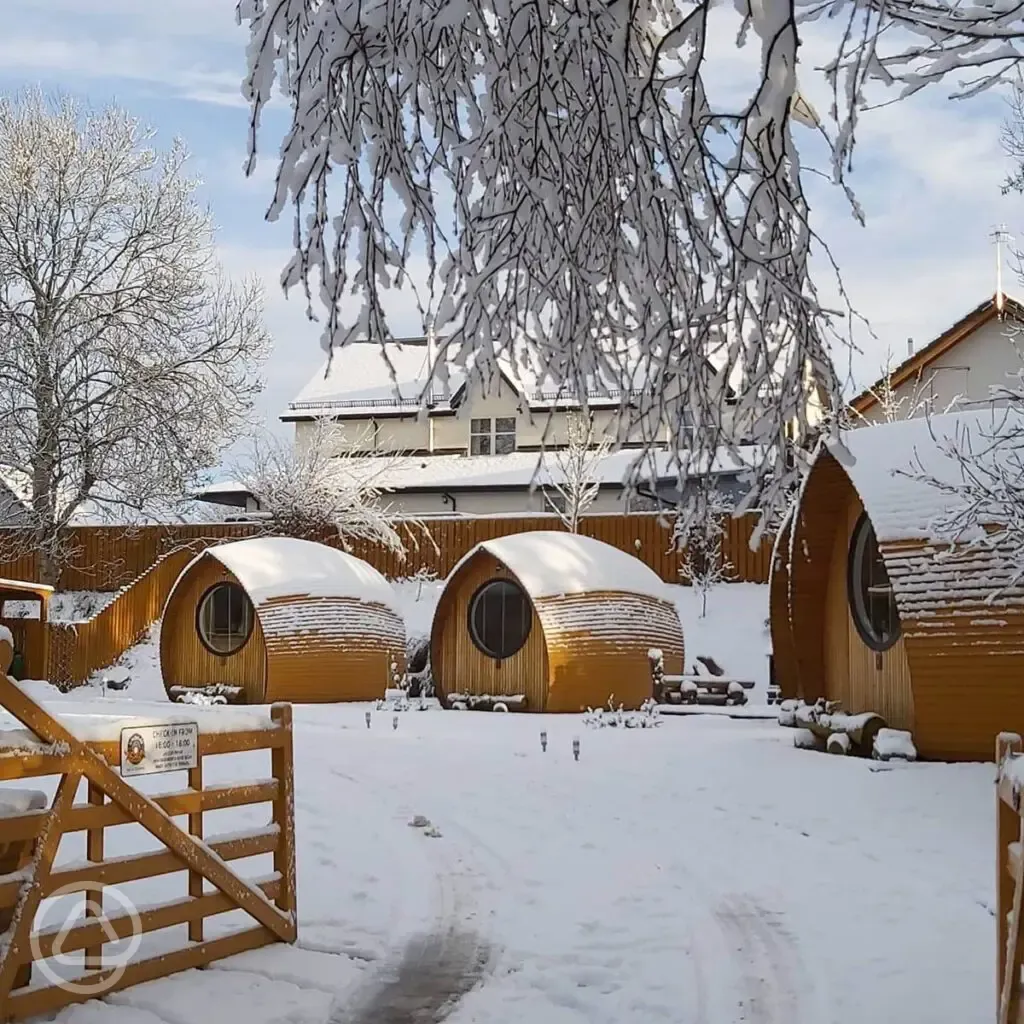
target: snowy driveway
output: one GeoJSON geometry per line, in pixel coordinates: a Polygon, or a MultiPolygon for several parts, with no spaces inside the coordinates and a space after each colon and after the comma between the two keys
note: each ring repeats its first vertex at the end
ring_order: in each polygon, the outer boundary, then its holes
{"type": "Polygon", "coordinates": [[[989,1024],[993,1017],[992,766],[899,765],[892,769],[791,749],[791,734],[773,724],[702,718],[671,719],[657,730],[586,730],[578,719],[489,714],[404,713],[393,731],[391,713],[379,713],[367,731],[363,706],[297,708],[296,767],[300,927],[298,948],[273,947],[70,1010],[59,1019],[76,1024],[194,1024],[213,1007],[247,1024],[388,1024],[440,1018],[397,1012],[385,994],[411,939],[421,955],[451,956],[485,975],[445,1018],[452,1024],[657,1024],[905,1024],[989,1024]],[[408,825],[416,814],[430,819],[439,837],[408,825]],[[572,736],[583,741],[580,763],[572,760],[572,736]],[[540,728],[549,733],[549,751],[540,751],[540,728]]]}

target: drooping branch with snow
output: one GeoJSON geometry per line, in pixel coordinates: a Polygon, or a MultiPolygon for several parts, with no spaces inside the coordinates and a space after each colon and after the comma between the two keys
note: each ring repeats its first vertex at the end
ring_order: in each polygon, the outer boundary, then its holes
{"type": "Polygon", "coordinates": [[[599,468],[611,449],[611,439],[604,436],[595,439],[592,419],[581,413],[568,415],[566,422],[566,446],[545,455],[544,462],[550,481],[544,488],[546,504],[556,513],[569,533],[578,533],[581,518],[595,501],[600,491],[599,468]]]}
{"type": "Polygon", "coordinates": [[[344,545],[355,540],[373,542],[403,557],[416,521],[400,518],[385,501],[387,476],[401,461],[401,454],[356,457],[351,446],[333,424],[321,418],[301,445],[275,436],[256,440],[246,461],[236,469],[236,475],[268,515],[272,528],[293,537],[322,540],[327,534],[336,533],[344,545]]]}
{"type": "Polygon", "coordinates": [[[121,519],[180,500],[195,480],[237,436],[262,385],[256,372],[268,346],[259,285],[232,286],[215,262],[211,218],[196,197],[198,183],[185,174],[186,150],[177,142],[162,154],[151,147],[152,133],[118,108],[89,113],[67,98],[48,102],[39,92],[0,99],[0,475],[24,498],[43,579],[54,584],[70,552],[64,529],[80,511],[121,519]]]}
{"type": "Polygon", "coordinates": [[[824,309],[809,268],[812,246],[830,258],[810,219],[804,178],[819,171],[846,190],[854,216],[863,217],[846,182],[860,110],[874,98],[872,83],[908,94],[958,71],[978,71],[968,93],[993,83],[1019,60],[1024,29],[1018,5],[886,0],[739,0],[737,37],[728,6],[689,0],[550,0],[238,0],[237,16],[248,28],[249,171],[256,165],[262,112],[278,86],[294,109],[287,136],[268,145],[280,157],[269,219],[292,209],[296,250],[281,279],[286,290],[300,284],[325,315],[324,343],[390,337],[384,290],[410,282],[413,261],[425,256],[435,326],[485,376],[532,347],[549,373],[584,399],[588,383],[619,358],[609,339],[634,341],[646,359],[640,413],[661,413],[665,393],[680,392],[667,418],[676,448],[687,448],[683,412],[701,424],[721,421],[722,389],[705,387],[697,370],[711,351],[739,397],[725,427],[697,433],[700,447],[752,442],[766,452],[750,490],[766,512],[786,499],[798,474],[786,452],[787,427],[805,428],[807,369],[838,406],[841,391],[829,357],[829,342],[847,338],[845,326],[824,309]],[[835,32],[835,58],[825,70],[835,94],[835,126],[829,131],[797,91],[801,24],[835,32]],[[801,131],[827,140],[829,166],[805,169],[796,141],[801,131]],[[738,52],[755,73],[748,92],[731,72],[738,52]],[[717,72],[731,83],[719,102],[711,102],[717,72]]]}

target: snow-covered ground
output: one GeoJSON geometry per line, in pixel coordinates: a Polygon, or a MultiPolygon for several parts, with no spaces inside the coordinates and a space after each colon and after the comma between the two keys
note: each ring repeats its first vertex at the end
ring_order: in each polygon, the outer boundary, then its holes
{"type": "MultiPolygon", "coordinates": [[[[579,717],[440,712],[391,714],[375,712],[368,730],[362,704],[296,708],[295,756],[299,934],[296,947],[275,946],[133,989],[57,1016],[63,1024],[193,1024],[211,1012],[250,1024],[355,1024],[412,1019],[382,1012],[398,969],[404,950],[426,951],[425,970],[437,969],[439,985],[456,987],[460,971],[479,981],[446,1018],[451,1024],[506,1024],[526,1020],[555,1024],[901,1024],[920,1021],[985,1024],[993,1019],[992,766],[901,764],[892,768],[793,749],[791,731],[773,724],[706,717],[668,719],[657,730],[587,730],[579,717]],[[436,835],[408,824],[418,814],[429,820],[436,835]],[[572,738],[581,740],[580,762],[572,760],[572,738]]],[[[207,760],[207,783],[265,777],[267,754],[246,753],[207,760]]],[[[221,810],[207,815],[207,835],[265,825],[267,808],[221,810]]],[[[184,874],[124,887],[130,898],[151,902],[185,893],[184,874]]],[[[150,841],[132,825],[110,833],[107,856],[152,847],[150,841]]],[[[185,940],[180,930],[148,936],[141,952],[151,954],[185,940]]],[[[271,871],[269,856],[236,863],[247,876],[271,871]]],[[[185,778],[160,775],[143,781],[147,790],[177,788],[185,778]]],[[[245,924],[238,914],[211,921],[209,935],[245,924]]],[[[84,855],[80,836],[62,843],[61,861],[84,855]]]]}
{"type": "MultiPolygon", "coordinates": [[[[419,962],[421,990],[470,988],[445,1019],[452,1024],[506,1024],[527,1019],[549,1024],[822,1024],[988,1023],[993,1017],[993,769],[984,765],[877,764],[793,749],[793,732],[768,721],[736,721],[714,716],[672,717],[653,730],[588,729],[581,717],[444,712],[408,713],[373,712],[367,729],[364,705],[296,707],[295,751],[299,937],[296,947],[273,946],[197,971],[158,981],[59,1014],[61,1024],[191,1024],[215,1010],[253,1024],[376,1024],[409,1019],[388,1013],[395,977],[415,986],[408,960],[419,962]],[[581,760],[573,761],[572,739],[581,740],[581,760]],[[431,825],[409,827],[418,814],[431,825]]],[[[686,632],[688,658],[711,654],[732,674],[757,679],[756,701],[767,678],[766,588],[735,583],[711,593],[705,619],[691,590],[674,588],[686,632]]],[[[133,680],[124,695],[90,699],[119,716],[144,713],[144,700],[162,700],[156,627],[151,638],[123,657],[133,680]]],[[[397,585],[411,635],[427,634],[441,584],[411,580],[397,585]]],[[[265,752],[208,759],[206,784],[266,777],[269,766],[265,752]]],[[[206,836],[266,825],[266,806],[207,813],[206,836]]],[[[124,887],[125,894],[141,903],[183,896],[184,875],[172,875],[124,887]]],[[[134,825],[108,832],[107,857],[153,848],[153,841],[134,825]]],[[[145,937],[144,956],[180,945],[186,937],[177,929],[145,937]]],[[[154,776],[140,781],[145,792],[184,787],[185,777],[154,776]]],[[[44,684],[28,685],[36,695],[80,709],[82,689],[64,699],[44,684]]],[[[273,867],[268,856],[235,863],[248,876],[264,875],[273,867]]],[[[247,924],[237,913],[210,921],[208,935],[247,924]]],[[[63,840],[60,862],[84,856],[82,836],[63,840]]],[[[44,925],[57,924],[52,903],[42,912],[44,925]]]]}

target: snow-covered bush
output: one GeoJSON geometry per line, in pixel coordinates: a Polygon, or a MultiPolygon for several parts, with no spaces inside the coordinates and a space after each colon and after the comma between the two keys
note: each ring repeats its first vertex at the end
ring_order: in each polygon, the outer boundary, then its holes
{"type": "Polygon", "coordinates": [[[430,636],[415,635],[409,637],[407,643],[407,671],[405,685],[409,697],[429,697],[434,695],[434,688],[430,660],[430,636]]]}
{"type": "Polygon", "coordinates": [[[662,719],[656,703],[652,698],[645,701],[637,711],[625,711],[621,704],[616,708],[614,704],[614,695],[609,700],[607,708],[588,708],[583,717],[584,724],[590,728],[604,728],[611,727],[628,729],[657,727],[662,724],[662,719]]]}

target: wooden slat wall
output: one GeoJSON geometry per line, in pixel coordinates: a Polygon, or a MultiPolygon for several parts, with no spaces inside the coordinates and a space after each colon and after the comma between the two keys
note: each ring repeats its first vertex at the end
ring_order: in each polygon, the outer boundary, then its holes
{"type": "MultiPolygon", "coordinates": [[[[151,526],[127,529],[114,527],[81,527],[68,531],[75,554],[60,580],[58,590],[115,590],[131,584],[165,554],[184,545],[198,548],[260,534],[262,527],[248,524],[212,524],[203,526],[151,526]]],[[[423,568],[444,578],[464,555],[482,540],[524,531],[562,529],[558,518],[547,516],[423,520],[422,525],[410,523],[403,527],[407,549],[405,560],[376,544],[356,541],[348,549],[392,579],[406,577],[423,568]]],[[[668,582],[679,583],[680,552],[673,549],[671,522],[656,514],[636,514],[627,516],[597,515],[584,518],[581,532],[636,555],[668,582]]],[[[726,520],[722,552],[733,568],[734,581],[767,583],[773,539],[766,535],[754,551],[748,546],[758,518],[754,513],[726,520]]],[[[3,550],[15,547],[13,540],[5,542],[0,530],[0,578],[38,580],[38,565],[33,555],[3,562],[3,550]]],[[[328,534],[316,539],[333,546],[341,546],[337,536],[328,534]]]]}
{"type": "Polygon", "coordinates": [[[109,665],[126,650],[141,639],[145,632],[162,614],[164,604],[176,579],[195,554],[192,549],[181,548],[161,558],[96,615],[87,621],[73,624],[51,624],[50,680],[59,686],[84,682],[94,672],[109,665]]]}

